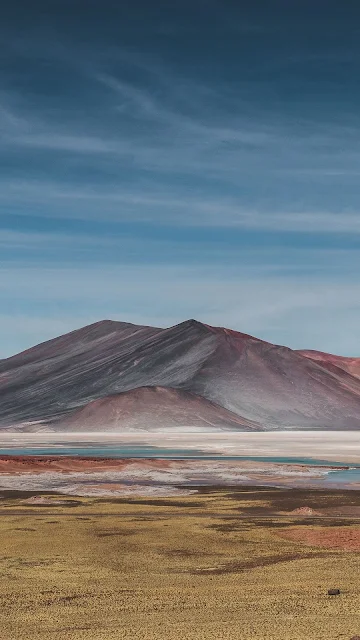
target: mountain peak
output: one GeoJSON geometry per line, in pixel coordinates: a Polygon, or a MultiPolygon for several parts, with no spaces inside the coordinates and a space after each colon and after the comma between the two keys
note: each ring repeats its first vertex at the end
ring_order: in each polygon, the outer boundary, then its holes
{"type": "Polygon", "coordinates": [[[203,331],[208,331],[210,327],[207,325],[195,319],[188,319],[175,325],[169,328],[172,329],[176,329],[174,328],[182,329],[184,330],[193,328],[195,329],[199,329],[203,331]]]}
{"type": "Polygon", "coordinates": [[[102,319],[104,320],[97,321],[75,331],[84,331],[89,329],[104,328],[112,329],[129,327],[140,328],[144,326],[128,322],[121,321],[108,319],[102,319]]]}

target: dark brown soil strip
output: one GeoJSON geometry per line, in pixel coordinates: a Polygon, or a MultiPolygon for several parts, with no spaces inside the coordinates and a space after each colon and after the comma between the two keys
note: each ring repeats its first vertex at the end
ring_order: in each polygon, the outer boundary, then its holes
{"type": "Polygon", "coordinates": [[[221,575],[229,573],[239,573],[260,567],[264,567],[276,564],[289,562],[291,561],[315,557],[327,557],[333,554],[324,552],[317,552],[303,553],[299,552],[297,553],[289,554],[281,556],[277,555],[260,558],[245,562],[235,562],[213,569],[200,569],[188,572],[197,575],[221,575]]]}

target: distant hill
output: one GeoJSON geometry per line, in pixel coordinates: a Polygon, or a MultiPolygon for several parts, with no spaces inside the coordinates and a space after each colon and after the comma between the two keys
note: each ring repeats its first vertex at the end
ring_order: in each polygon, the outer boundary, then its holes
{"type": "Polygon", "coordinates": [[[54,339],[0,362],[0,427],[5,428],[28,428],[28,423],[41,421],[39,428],[78,430],[101,430],[144,429],[187,427],[247,430],[252,429],[360,429],[360,359],[336,356],[310,351],[296,351],[266,342],[242,333],[223,328],[212,327],[192,319],[175,326],[164,329],[111,321],[102,321],[54,339]]]}
{"type": "Polygon", "coordinates": [[[161,387],[142,387],[122,393],[94,400],[56,424],[56,429],[63,431],[96,431],[100,424],[103,431],[147,430],[156,431],[164,429],[186,427],[203,431],[216,430],[259,430],[260,426],[252,423],[201,397],[187,391],[161,387]]]}

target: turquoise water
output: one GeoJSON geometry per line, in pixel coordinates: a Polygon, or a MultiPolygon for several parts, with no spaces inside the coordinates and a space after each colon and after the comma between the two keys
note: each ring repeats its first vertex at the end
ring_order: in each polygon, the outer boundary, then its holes
{"type": "Polygon", "coordinates": [[[184,459],[219,460],[243,460],[263,462],[296,464],[310,466],[351,467],[351,468],[332,471],[323,479],[330,483],[360,483],[360,465],[353,464],[342,461],[332,461],[324,459],[316,459],[308,457],[260,456],[231,456],[205,453],[199,450],[189,449],[175,449],[158,447],[147,445],[130,444],[121,446],[112,444],[100,446],[92,442],[86,442],[79,446],[70,446],[59,443],[55,443],[34,447],[20,447],[16,446],[3,448],[0,447],[0,455],[6,456],[10,455],[27,456],[70,456],[112,458],[142,458],[184,459]]]}
{"type": "MultiPolygon", "coordinates": [[[[51,443],[53,444],[35,447],[20,447],[16,446],[4,448],[0,448],[0,455],[39,456],[79,456],[84,457],[115,458],[168,458],[172,459],[197,458],[203,457],[202,452],[200,451],[188,449],[175,449],[156,447],[148,445],[123,445],[119,446],[111,444],[107,445],[99,445],[92,443],[86,443],[81,446],[69,446],[58,443],[51,443]]],[[[211,456],[217,458],[222,456],[211,456]]]]}
{"type": "Polygon", "coordinates": [[[316,459],[308,457],[258,456],[231,456],[205,453],[201,450],[191,449],[165,448],[148,445],[116,445],[112,444],[99,446],[98,444],[89,442],[78,446],[71,446],[60,443],[53,443],[35,447],[20,447],[15,445],[7,448],[0,448],[0,455],[39,456],[66,456],[126,458],[153,458],[186,459],[196,458],[208,460],[249,460],[262,462],[287,463],[316,466],[349,466],[349,463],[338,461],[332,461],[324,459],[316,459]]]}
{"type": "Polygon", "coordinates": [[[334,482],[338,483],[339,482],[344,483],[342,482],[351,483],[360,483],[360,466],[355,468],[351,468],[346,470],[341,470],[333,472],[333,471],[329,472],[327,479],[328,482],[334,482]]]}
{"type": "Polygon", "coordinates": [[[31,447],[21,447],[16,445],[4,448],[0,447],[0,455],[21,455],[66,456],[97,457],[128,458],[157,458],[182,459],[195,458],[213,460],[247,460],[278,463],[288,463],[315,466],[330,466],[334,467],[351,466],[358,466],[360,471],[360,465],[353,464],[342,461],[336,461],[307,457],[287,456],[251,456],[211,454],[199,450],[187,448],[183,449],[134,444],[120,445],[110,444],[101,446],[92,442],[86,442],[79,446],[72,446],[54,442],[43,446],[31,447]]]}

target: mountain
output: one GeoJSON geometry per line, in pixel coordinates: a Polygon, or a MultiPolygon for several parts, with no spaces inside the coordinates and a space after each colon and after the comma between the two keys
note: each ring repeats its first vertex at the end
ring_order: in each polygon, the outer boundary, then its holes
{"type": "Polygon", "coordinates": [[[246,334],[201,323],[192,319],[172,327],[163,329],[110,321],[102,321],[47,342],[0,362],[0,427],[9,428],[38,421],[53,428],[87,428],[87,424],[99,429],[112,428],[154,428],[156,424],[167,426],[201,426],[208,421],[212,425],[232,429],[360,429],[360,381],[357,368],[346,359],[316,352],[301,352],[269,343],[246,334]],[[173,391],[169,397],[165,389],[173,391]],[[154,393],[148,388],[156,388],[154,393]]]}
{"type": "Polygon", "coordinates": [[[100,424],[103,431],[148,430],[155,431],[172,428],[190,427],[201,430],[239,430],[244,431],[259,430],[259,425],[253,424],[199,396],[183,390],[160,387],[142,387],[129,391],[95,400],[56,423],[55,428],[60,431],[96,431],[100,424]]]}

